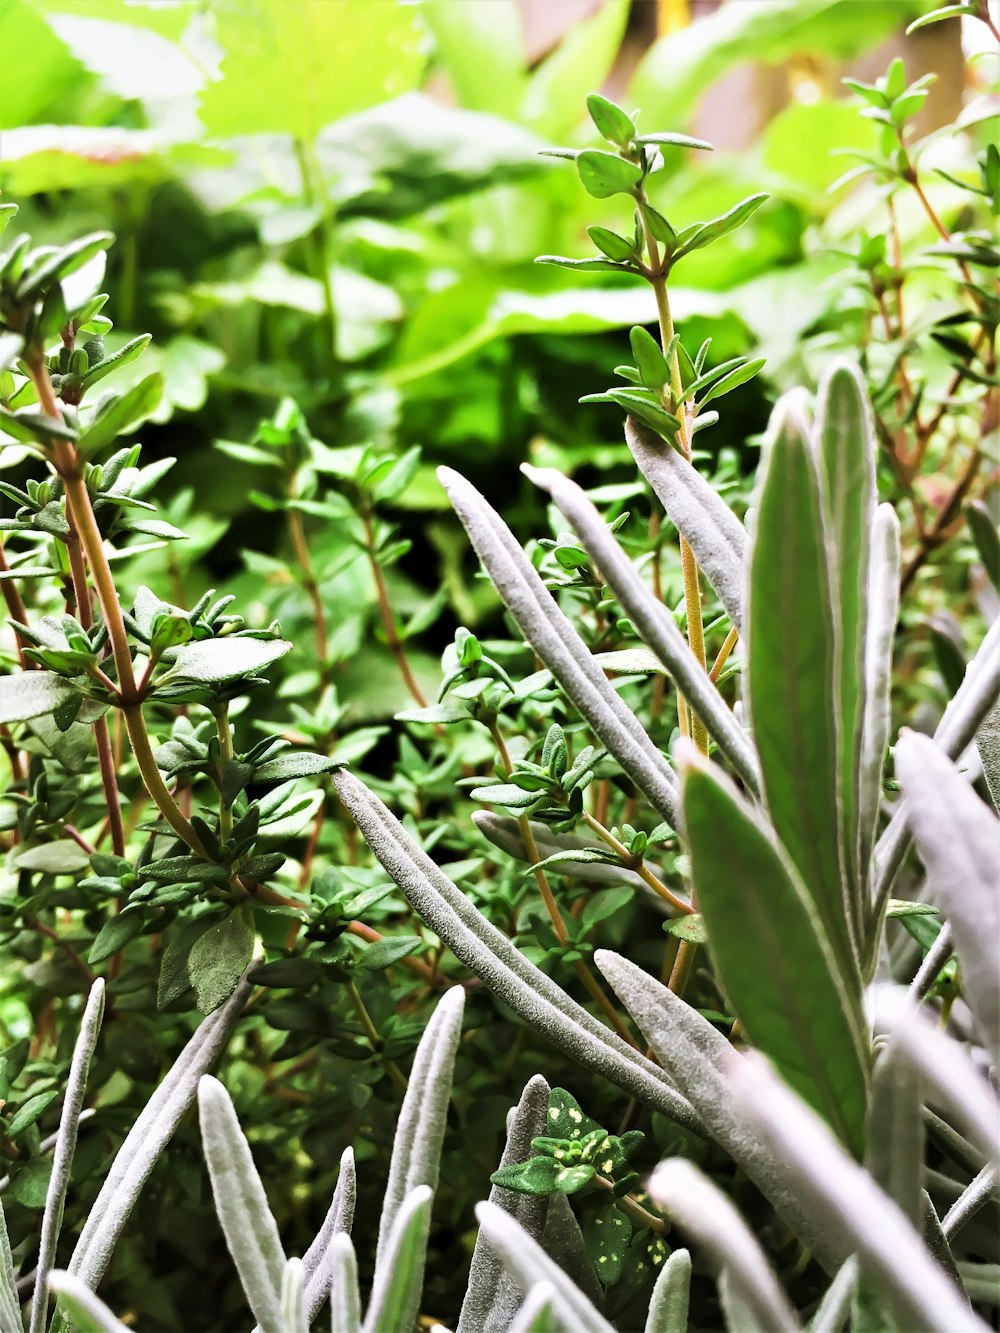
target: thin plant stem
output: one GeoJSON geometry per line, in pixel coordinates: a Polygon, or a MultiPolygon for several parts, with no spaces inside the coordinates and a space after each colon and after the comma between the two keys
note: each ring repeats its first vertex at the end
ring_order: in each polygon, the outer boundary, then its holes
{"type": "Polygon", "coordinates": [[[335,372],[338,364],[338,324],[332,277],[334,245],[333,240],[333,219],[328,197],[313,149],[303,138],[295,137],[294,148],[302,179],[304,195],[308,203],[316,207],[318,212],[315,247],[315,265],[323,293],[326,330],[326,355],[329,369],[335,372]]]}
{"type": "Polygon", "coordinates": [[[287,513],[289,534],[294,554],[302,573],[302,583],[312,606],[316,640],[316,648],[320,663],[320,672],[323,683],[327,683],[329,675],[328,659],[329,653],[329,642],[325,611],[317,578],[308,547],[301,512],[295,507],[293,494],[287,513]]]}
{"type": "Polygon", "coordinates": [[[724,667],[739,638],[739,631],[733,625],[729,630],[709,673],[709,679],[716,684],[724,667]]]}
{"type": "Polygon", "coordinates": [[[345,983],[345,989],[365,1034],[376,1054],[380,1055],[383,1066],[387,1073],[405,1094],[408,1087],[407,1080],[395,1062],[382,1054],[382,1040],[356,985],[351,979],[345,983]]]}
{"type": "Polygon", "coordinates": [[[627,847],[608,829],[590,814],[584,811],[582,817],[585,824],[609,847],[616,853],[627,867],[635,871],[647,886],[667,902],[677,912],[684,915],[692,913],[693,909],[687,902],[676,895],[650,870],[641,857],[637,857],[630,853],[627,847]]]}
{"type": "Polygon", "coordinates": [[[413,673],[402,641],[397,630],[383,570],[378,561],[375,549],[375,536],[374,521],[370,510],[366,506],[362,512],[368,558],[374,581],[378,606],[389,647],[405,685],[415,702],[422,708],[427,707],[427,699],[413,673]]]}
{"type": "Polygon", "coordinates": [[[224,842],[228,839],[232,831],[232,808],[225,800],[223,789],[225,768],[232,762],[234,757],[232,731],[229,721],[227,703],[223,701],[214,713],[215,723],[220,755],[218,776],[219,784],[219,839],[224,842]]]}
{"type": "MultiPolygon", "coordinates": [[[[0,581],[0,590],[12,620],[26,625],[28,616],[23,599],[14,579],[10,577],[10,566],[6,557],[6,552],[2,541],[0,541],[0,571],[4,576],[0,581]]],[[[24,648],[29,645],[22,637],[20,631],[14,629],[20,667],[24,670],[32,669],[36,664],[24,656],[24,648]]]]}

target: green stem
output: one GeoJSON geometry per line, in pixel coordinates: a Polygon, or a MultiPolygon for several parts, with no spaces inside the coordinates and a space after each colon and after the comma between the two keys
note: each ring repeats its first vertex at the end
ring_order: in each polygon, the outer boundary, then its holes
{"type": "Polygon", "coordinates": [[[232,809],[225,801],[223,793],[223,779],[226,767],[233,761],[234,756],[232,732],[228,716],[228,703],[223,701],[214,712],[216,731],[220,751],[219,772],[219,835],[222,843],[228,839],[232,831],[232,809]]]}
{"type": "Polygon", "coordinates": [[[396,1063],[381,1053],[382,1040],[356,985],[351,979],[345,983],[346,991],[364,1032],[376,1054],[381,1056],[384,1069],[405,1094],[408,1087],[407,1081],[396,1063]]]}
{"type": "Polygon", "coordinates": [[[320,169],[312,147],[302,137],[295,137],[295,153],[302,177],[303,191],[307,203],[318,207],[318,222],[315,235],[315,266],[323,290],[325,319],[327,331],[326,356],[331,373],[335,376],[338,364],[337,316],[333,288],[332,276],[334,249],[333,214],[320,169]]]}
{"type": "Polygon", "coordinates": [[[609,847],[615,852],[626,866],[633,871],[659,896],[669,903],[674,910],[681,914],[690,914],[693,910],[689,904],[674,894],[649,868],[641,857],[634,856],[618,838],[598,820],[584,810],[582,817],[585,824],[609,847]]]}

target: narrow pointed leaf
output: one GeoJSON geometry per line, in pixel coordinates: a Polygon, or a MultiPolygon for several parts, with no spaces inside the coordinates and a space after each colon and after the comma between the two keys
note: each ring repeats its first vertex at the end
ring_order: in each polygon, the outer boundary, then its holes
{"type": "Polygon", "coordinates": [[[895,1307],[908,1328],[948,1329],[950,1333],[985,1333],[986,1325],[969,1309],[962,1296],[931,1257],[921,1239],[899,1208],[835,1140],[826,1125],[768,1069],[762,1058],[751,1055],[743,1058],[734,1074],[734,1082],[751,1127],[765,1139],[782,1161],[788,1180],[808,1208],[847,1249],[857,1253],[861,1268],[878,1292],[895,1307]]]}
{"type": "Polygon", "coordinates": [[[868,590],[869,615],[865,658],[866,682],[862,731],[862,747],[858,802],[860,823],[859,850],[862,883],[867,881],[881,803],[883,773],[891,721],[891,675],[893,646],[899,603],[900,525],[893,506],[886,504],[877,508],[874,524],[868,590]]]}
{"type": "Polygon", "coordinates": [[[584,1065],[596,1070],[637,1099],[700,1134],[701,1122],[664,1073],[605,1026],[525,958],[509,939],[486,919],[409,836],[380,800],[352,775],[343,770],[333,776],[335,789],[380,863],[399,886],[414,911],[491,990],[523,1020],[584,1065]]]}
{"type": "Polygon", "coordinates": [[[688,461],[630,417],[625,424],[625,438],[636,462],[674,524],[690,545],[699,565],[717,594],[733,624],[742,631],[748,540],[745,529],[723,500],[688,461]]]}
{"type": "Polygon", "coordinates": [[[523,1291],[528,1292],[537,1283],[544,1282],[552,1288],[552,1308],[561,1325],[578,1333],[613,1333],[612,1327],[563,1271],[509,1214],[489,1202],[477,1205],[476,1213],[481,1228],[523,1291]]]}
{"type": "MultiPolygon", "coordinates": [[[[466,1293],[456,1333],[504,1333],[519,1307],[520,1291],[509,1276],[498,1254],[480,1230],[473,1254],[466,1293]]],[[[533,1155],[532,1140],[544,1134],[550,1089],[541,1075],[535,1075],[526,1086],[518,1104],[511,1114],[505,1147],[499,1166],[501,1170],[528,1160],[533,1155]]],[[[540,1240],[544,1227],[548,1201],[544,1196],[524,1194],[493,1185],[488,1201],[512,1215],[533,1239],[540,1240]]]]}
{"type": "Polygon", "coordinates": [[[748,197],[723,214],[705,223],[692,228],[690,234],[685,237],[676,258],[708,245],[743,225],[769,196],[765,193],[759,193],[748,197]]]}
{"type": "Polygon", "coordinates": [[[775,412],[758,505],[750,571],[746,683],[752,725],[769,813],[779,838],[796,867],[821,919],[844,983],[854,990],[858,968],[847,890],[841,861],[839,787],[839,736],[835,706],[836,654],[832,598],[828,572],[826,528],[820,502],[819,481],[803,418],[792,407],[779,405],[775,412]]]}
{"type": "Polygon", "coordinates": [[[419,1043],[397,1123],[381,1216],[377,1253],[376,1280],[386,1256],[390,1230],[405,1198],[418,1186],[426,1186],[433,1192],[437,1185],[456,1054],[460,1038],[464,1005],[464,991],[456,985],[440,1000],[419,1043]]]}
{"type": "Polygon", "coordinates": [[[532,1287],[511,1320],[503,1327],[511,1333],[556,1333],[556,1326],[553,1308],[554,1291],[550,1284],[540,1281],[532,1287]]]}
{"type": "Polygon", "coordinates": [[[0,1199],[0,1330],[4,1333],[21,1333],[22,1327],[20,1304],[20,1299],[18,1295],[9,1238],[3,1206],[0,1199]]]}
{"type": "Polygon", "coordinates": [[[896,745],[896,768],[905,798],[908,822],[927,873],[929,893],[951,925],[956,952],[962,965],[962,987],[979,1029],[995,1061],[1000,1051],[1000,969],[997,964],[997,945],[1000,940],[1000,820],[984,805],[931,738],[908,732],[896,745]]]}
{"type": "Polygon", "coordinates": [[[666,1262],[657,1278],[650,1301],[644,1333],[688,1333],[688,1317],[690,1300],[691,1258],[687,1249],[675,1249],[666,1262]]]}
{"type": "Polygon", "coordinates": [[[60,1310],[69,1318],[71,1327],[79,1333],[130,1333],[129,1328],[115,1316],[107,1305],[73,1274],[57,1270],[49,1274],[49,1289],[56,1295],[60,1310]]]}
{"type": "Polygon", "coordinates": [[[924,1127],[921,1114],[922,1098],[922,1081],[910,1065],[901,1059],[898,1050],[890,1044],[880,1053],[873,1072],[866,1151],[866,1165],[873,1178],[897,1204],[916,1229],[921,1226],[924,1212],[922,1193],[924,1174],[924,1127]]]}
{"type": "Polygon", "coordinates": [[[413,1328],[416,1319],[422,1290],[433,1190],[422,1184],[409,1193],[395,1212],[384,1253],[384,1261],[377,1266],[369,1305],[363,1327],[364,1333],[381,1333],[385,1330],[401,1330],[413,1328]]]}
{"type": "Polygon", "coordinates": [[[91,459],[101,450],[114,443],[119,436],[133,431],[154,412],[162,397],[164,388],[164,379],[161,373],[155,372],[142,380],[113,401],[81,434],[78,447],[84,457],[91,459]]]}
{"type": "Polygon", "coordinates": [[[438,475],[491,578],[531,646],[550,670],[610,753],[668,823],[675,827],[679,804],[676,777],[637,718],[611,686],[580,637],[544,585],[509,529],[486,501],[462,476],[444,467],[438,475]]]}
{"type": "Polygon", "coordinates": [[[353,1244],[349,1236],[339,1232],[332,1238],[329,1249],[331,1320],[331,1333],[360,1333],[362,1321],[357,1259],[353,1244]]]}
{"type": "Polygon", "coordinates": [[[799,1326],[798,1320],[755,1237],[730,1200],[693,1163],[677,1158],[660,1163],[649,1181],[649,1194],[686,1233],[690,1234],[707,1250],[716,1266],[728,1270],[741,1296],[764,1328],[796,1330],[799,1326]]]}
{"type": "Polygon", "coordinates": [[[694,767],[686,775],[684,791],[685,828],[698,904],[708,931],[709,944],[722,984],[753,1043],[769,1057],[789,1084],[822,1115],[857,1156],[863,1151],[866,1098],[866,1059],[863,1048],[860,990],[849,991],[840,977],[817,914],[793,867],[748,807],[724,779],[707,768],[694,767]]]}
{"type": "Polygon", "coordinates": [[[48,1276],[54,1262],[64,1211],[91,1061],[98,1042],[104,1010],[105,981],[99,978],[94,983],[90,992],[72,1057],[54,1153],[42,1224],[28,1333],[41,1333],[47,1324],[48,1301],[48,1276]]]}
{"type": "Polygon", "coordinates": [[[823,501],[823,527],[829,538],[831,604],[833,615],[835,656],[834,679],[834,715],[837,720],[840,848],[856,933],[860,934],[862,917],[859,802],[867,676],[865,660],[868,630],[868,578],[876,499],[874,427],[866,387],[856,366],[840,360],[824,376],[817,395],[816,435],[823,501]]]}
{"type": "Polygon", "coordinates": [[[282,1333],[309,1333],[309,1322],[306,1315],[305,1300],[305,1279],[302,1261],[294,1257],[287,1260],[282,1278],[281,1301],[282,1333]]]}
{"type": "Polygon", "coordinates": [[[203,1148],[211,1179],[216,1211],[251,1308],[264,1333],[283,1333],[282,1282],[286,1262],[276,1223],[269,1207],[264,1189],[231,1101],[223,1085],[207,1074],[199,1082],[198,1095],[203,1148]]]}
{"type": "Polygon", "coordinates": [[[309,1321],[314,1321],[330,1290],[331,1271],[330,1266],[331,1242],[336,1235],[350,1232],[353,1220],[357,1189],[353,1148],[347,1147],[341,1156],[338,1180],[328,1212],[322,1227],[303,1257],[306,1274],[306,1304],[309,1321]]]}
{"type": "Polygon", "coordinates": [[[548,492],[570,523],[641,635],[678,682],[679,688],[743,780],[755,791],[759,775],[750,743],[688,646],[669,613],[644,585],[632,564],[581,488],[552,469],[535,469],[525,464],[521,470],[536,484],[548,492]]]}

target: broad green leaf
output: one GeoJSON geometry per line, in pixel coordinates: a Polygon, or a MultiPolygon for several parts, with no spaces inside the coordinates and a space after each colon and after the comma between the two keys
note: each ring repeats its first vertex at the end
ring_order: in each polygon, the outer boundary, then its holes
{"type": "Polygon", "coordinates": [[[171,676],[206,683],[224,682],[261,670],[281,657],[291,649],[292,643],[281,639],[261,639],[236,635],[193,642],[179,649],[171,659],[171,676]]]}
{"type": "Polygon", "coordinates": [[[24,721],[53,712],[76,693],[71,685],[53,672],[45,671],[19,672],[0,678],[0,724],[10,724],[24,721]]]}
{"type": "Polygon", "coordinates": [[[598,150],[584,150],[575,160],[581,182],[589,194],[596,198],[607,198],[620,193],[632,194],[643,178],[639,166],[613,154],[598,150]]]}
{"type": "Polygon", "coordinates": [[[826,1119],[844,1143],[859,1157],[864,1146],[867,1070],[863,1046],[860,994],[845,987],[814,908],[793,866],[727,781],[705,768],[692,768],[684,778],[684,816],[694,885],[721,982],[752,1042],[771,1059],[786,1082],[826,1119]]]}
{"type": "Polygon", "coordinates": [[[619,1281],[632,1235],[632,1224],[623,1212],[609,1203],[595,1212],[590,1213],[583,1225],[584,1238],[588,1255],[602,1283],[609,1285],[619,1281]]]}
{"type": "Polygon", "coordinates": [[[131,432],[154,412],[163,394],[164,384],[163,376],[157,372],[146,377],[115,400],[99,414],[83,432],[79,441],[79,452],[89,460],[102,449],[112,444],[122,435],[131,432]]]}
{"type": "Polygon", "coordinates": [[[187,960],[188,975],[195,992],[199,1010],[205,1014],[211,1014],[230,997],[252,956],[255,938],[252,913],[249,909],[240,908],[230,914],[199,937],[191,947],[187,960]]]}
{"type": "Polygon", "coordinates": [[[269,0],[247,0],[237,6],[221,6],[216,13],[216,36],[224,52],[220,81],[209,85],[201,95],[200,116],[210,136],[232,136],[283,131],[311,143],[324,125],[411,89],[418,81],[425,65],[424,32],[415,6],[392,4],[363,5],[349,0],[297,0],[293,5],[269,0]]]}
{"type": "Polygon", "coordinates": [[[31,1097],[21,1105],[19,1109],[13,1114],[5,1128],[5,1136],[14,1139],[37,1121],[46,1109],[59,1095],[59,1089],[51,1089],[31,1097]]]}
{"type": "Polygon", "coordinates": [[[797,869],[824,926],[844,985],[855,994],[858,974],[857,949],[851,932],[850,909],[840,858],[838,786],[840,769],[835,705],[837,680],[834,623],[827,560],[827,544],[816,464],[806,433],[808,427],[793,406],[778,408],[759,495],[750,571],[746,681],[750,712],[768,809],[780,840],[797,869]]]}
{"type": "Polygon", "coordinates": [[[823,503],[823,528],[830,538],[830,587],[836,663],[833,708],[837,727],[841,861],[847,880],[856,929],[861,930],[864,877],[860,863],[862,747],[867,688],[866,647],[868,624],[868,579],[875,511],[875,438],[865,384],[857,368],[846,362],[839,362],[824,376],[817,398],[816,437],[823,503]]]}
{"type": "Polygon", "coordinates": [[[74,874],[88,867],[90,858],[87,852],[73,839],[57,839],[37,846],[14,850],[14,864],[20,869],[58,875],[74,874]]]}

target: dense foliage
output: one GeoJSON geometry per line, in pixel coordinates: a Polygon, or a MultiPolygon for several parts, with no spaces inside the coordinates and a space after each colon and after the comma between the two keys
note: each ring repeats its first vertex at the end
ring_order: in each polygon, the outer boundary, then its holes
{"type": "Polygon", "coordinates": [[[690,1328],[978,1327],[998,1302],[989,1069],[996,1062],[998,801],[997,242],[996,55],[984,46],[948,98],[896,56],[873,82],[833,73],[911,20],[946,46],[963,14],[976,43],[996,36],[986,7],[817,0],[734,2],[647,50],[621,102],[590,94],[614,69],[631,7],[609,0],[528,69],[512,5],[503,2],[173,4],[6,0],[0,218],[0,588],[4,597],[0,921],[0,1187],[13,1261],[0,1250],[0,1330],[47,1327],[46,1274],[67,1323],[111,1329],[110,1307],[147,1330],[259,1325],[301,1333],[332,1298],[335,1331],[446,1327],[680,1330],[690,1328]],[[747,57],[776,63],[822,53],[750,150],[726,154],[685,133],[704,87],[747,57]],[[940,1015],[948,1041],[880,986],[895,980],[940,1015]]]}

